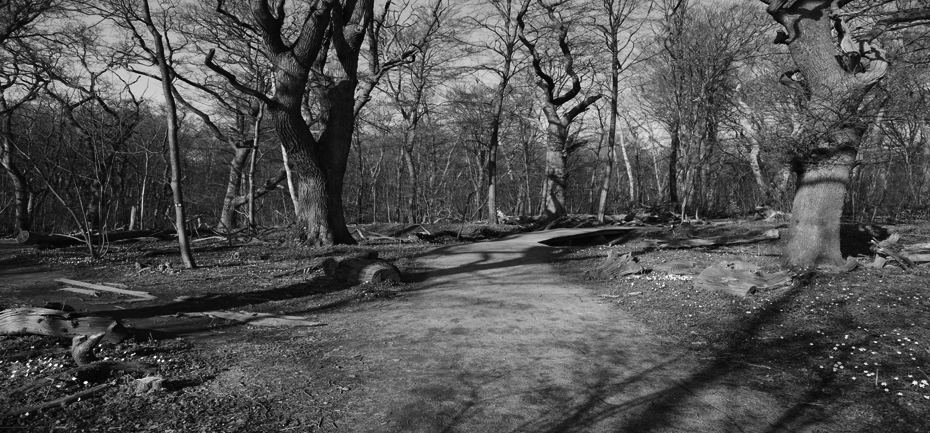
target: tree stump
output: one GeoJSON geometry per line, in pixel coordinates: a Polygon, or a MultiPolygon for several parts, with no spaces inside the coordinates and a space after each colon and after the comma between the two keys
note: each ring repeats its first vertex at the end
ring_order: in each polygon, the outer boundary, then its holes
{"type": "Polygon", "coordinates": [[[8,335],[31,334],[67,338],[84,335],[89,336],[100,333],[105,333],[104,341],[116,343],[128,337],[128,331],[120,322],[106,317],[86,315],[42,308],[16,308],[0,311],[0,335],[8,335]]]}
{"type": "Polygon", "coordinates": [[[373,258],[352,258],[344,259],[338,262],[334,259],[330,258],[323,262],[322,266],[325,274],[339,280],[350,282],[357,284],[366,283],[378,283],[386,281],[401,282],[401,278],[399,270],[392,264],[385,260],[373,258]]]}

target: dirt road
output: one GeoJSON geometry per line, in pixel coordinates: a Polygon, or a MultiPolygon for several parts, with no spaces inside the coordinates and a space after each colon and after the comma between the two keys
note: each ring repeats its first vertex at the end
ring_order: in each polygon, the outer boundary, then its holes
{"type": "Polygon", "coordinates": [[[428,269],[422,289],[374,309],[339,315],[339,322],[331,324],[353,335],[339,351],[356,360],[351,377],[357,377],[342,424],[352,431],[387,432],[548,432],[577,431],[608,432],[682,431],[687,432],[766,431],[781,411],[769,396],[709,379],[685,351],[663,341],[585,289],[563,281],[546,262],[554,250],[538,242],[556,237],[593,232],[589,229],[526,233],[496,241],[439,248],[420,259],[428,269]]]}

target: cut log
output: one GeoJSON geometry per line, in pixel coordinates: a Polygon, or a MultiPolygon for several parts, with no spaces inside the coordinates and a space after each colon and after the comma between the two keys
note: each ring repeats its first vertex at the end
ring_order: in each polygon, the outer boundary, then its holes
{"type": "Polygon", "coordinates": [[[85,287],[89,289],[97,290],[133,296],[141,299],[142,300],[153,300],[158,298],[151,295],[147,292],[122,289],[98,284],[87,283],[79,281],[61,278],[54,281],[85,287]]]}
{"type": "Polygon", "coordinates": [[[38,308],[16,308],[0,311],[0,335],[15,335],[28,334],[70,338],[81,335],[89,336],[99,333],[105,333],[105,340],[114,343],[121,341],[129,335],[128,330],[118,321],[106,317],[69,313],[57,310],[38,308]]]}
{"type": "Polygon", "coordinates": [[[694,280],[695,287],[706,290],[719,291],[742,297],[753,294],[758,290],[772,289],[791,284],[792,274],[785,272],[779,272],[768,274],[761,272],[758,266],[742,261],[736,260],[734,261],[722,261],[709,267],[700,273],[694,280]]]}
{"type": "Polygon", "coordinates": [[[344,259],[338,262],[334,259],[330,258],[323,262],[322,266],[325,274],[339,280],[345,281],[357,284],[364,283],[378,283],[388,281],[397,282],[401,282],[401,278],[400,273],[396,267],[388,261],[380,259],[360,258],[352,258],[344,259]]]}

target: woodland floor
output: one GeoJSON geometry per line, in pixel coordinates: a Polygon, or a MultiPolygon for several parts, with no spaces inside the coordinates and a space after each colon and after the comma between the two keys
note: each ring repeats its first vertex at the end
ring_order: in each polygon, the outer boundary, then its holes
{"type": "MultiPolygon", "coordinates": [[[[495,241],[465,243],[446,236],[445,243],[372,244],[319,250],[255,243],[195,252],[200,269],[183,270],[174,256],[141,257],[144,250],[171,246],[160,242],[114,245],[101,261],[87,262],[81,249],[19,250],[7,242],[0,245],[0,309],[56,302],[121,319],[134,331],[135,339],[102,348],[101,357],[153,362],[166,381],[163,391],[135,395],[131,376],[110,377],[106,392],[68,405],[0,419],[0,429],[31,431],[275,432],[279,431],[418,432],[599,432],[926,431],[930,426],[930,271],[906,272],[892,265],[879,270],[861,267],[847,274],[820,274],[790,288],[762,292],[745,298],[695,289],[689,277],[649,274],[592,280],[584,274],[602,262],[609,249],[624,252],[624,246],[545,247],[538,240],[577,231],[529,233],[495,241]],[[275,273],[311,266],[325,258],[369,251],[395,262],[405,276],[405,284],[346,286],[316,272],[274,278],[275,273]],[[211,310],[283,313],[325,323],[323,327],[275,328],[244,325],[219,319],[175,317],[176,313],[211,310]],[[85,299],[63,291],[55,278],[119,284],[157,296],[158,300],[136,304],[111,294],[85,299]]],[[[36,336],[1,336],[0,341],[0,413],[75,393],[93,385],[58,379],[26,394],[14,391],[42,377],[74,366],[67,352],[18,356],[39,349],[67,348],[71,342],[36,336]]],[[[653,251],[638,255],[644,267],[683,258],[708,263],[737,257],[771,269],[777,266],[778,241],[733,247],[653,251]]],[[[905,244],[930,241],[928,226],[895,226],[905,244]]],[[[697,226],[694,237],[769,227],[744,223],[725,226],[697,226]]],[[[869,253],[847,241],[848,254],[869,253]]]]}

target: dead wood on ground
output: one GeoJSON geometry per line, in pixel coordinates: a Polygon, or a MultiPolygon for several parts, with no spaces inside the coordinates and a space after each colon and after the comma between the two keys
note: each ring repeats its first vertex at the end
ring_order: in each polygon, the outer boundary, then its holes
{"type": "Polygon", "coordinates": [[[315,322],[306,320],[306,318],[298,316],[276,315],[268,313],[256,313],[223,311],[206,311],[202,312],[178,313],[172,317],[208,317],[229,320],[251,325],[260,326],[272,326],[276,327],[295,326],[299,326],[312,327],[325,325],[321,322],[315,322]]]}
{"type": "Polygon", "coordinates": [[[118,321],[105,317],[65,312],[57,310],[41,308],[16,308],[0,311],[0,335],[16,335],[29,334],[68,338],[80,335],[93,335],[101,332],[106,334],[105,338],[109,342],[119,342],[126,338],[129,334],[126,328],[118,321]]]}
{"type": "Polygon", "coordinates": [[[399,270],[391,263],[382,259],[378,259],[376,253],[363,258],[348,258],[338,261],[332,258],[326,260],[321,264],[325,274],[336,279],[356,284],[367,283],[378,283],[388,281],[397,282],[401,282],[401,276],[399,270]]]}
{"type": "Polygon", "coordinates": [[[743,297],[750,295],[759,290],[772,289],[790,285],[793,275],[787,272],[763,273],[757,265],[737,260],[731,261],[721,261],[709,267],[700,273],[693,281],[696,288],[723,292],[743,297]]]}

